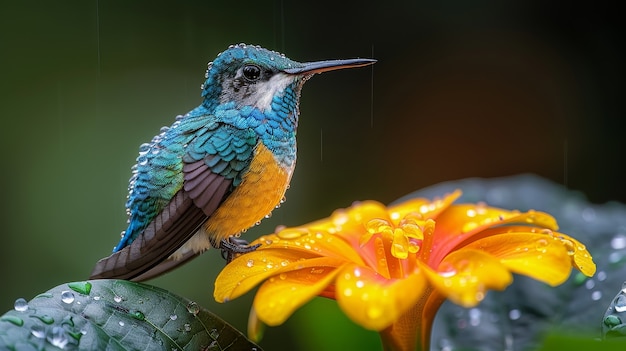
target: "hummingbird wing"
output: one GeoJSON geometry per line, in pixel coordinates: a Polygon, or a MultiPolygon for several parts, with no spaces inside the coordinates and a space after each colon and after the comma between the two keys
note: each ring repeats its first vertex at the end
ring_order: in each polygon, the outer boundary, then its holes
{"type": "MultiPolygon", "coordinates": [[[[155,166],[164,166],[168,171],[179,169],[174,163],[162,165],[164,158],[155,157],[159,162],[150,162],[142,168],[153,167],[144,172],[139,168],[137,177],[154,188],[154,183],[160,184],[158,189],[177,189],[176,193],[166,205],[154,216],[140,233],[133,236],[132,241],[97,263],[91,275],[91,279],[110,278],[144,280],[161,274],[195,257],[199,252],[180,260],[167,259],[195,234],[201,226],[238,184],[241,180],[241,174],[249,164],[253,149],[257,140],[254,132],[219,123],[210,123],[198,128],[181,128],[179,133],[166,134],[156,147],[159,151],[180,149],[181,144],[186,146],[182,158],[182,169],[178,176],[170,176],[171,182],[164,182],[161,177],[156,177],[155,166]],[[180,143],[175,147],[171,146],[172,141],[180,143]],[[182,184],[177,185],[179,177],[182,184]]],[[[142,209],[143,205],[157,203],[154,195],[140,202],[138,208],[142,209]]],[[[135,217],[143,219],[149,211],[135,211],[139,213],[135,217]]],[[[133,214],[132,210],[129,228],[133,225],[133,214]]],[[[140,188],[136,184],[132,190],[140,188]]]]}
{"type": "MultiPolygon", "coordinates": [[[[183,159],[184,163],[183,169],[184,179],[183,190],[193,201],[195,207],[201,209],[207,215],[206,220],[232,192],[239,184],[245,171],[250,165],[254,149],[258,142],[258,137],[254,131],[247,129],[241,129],[228,125],[223,125],[211,133],[209,137],[199,137],[188,145],[187,153],[183,159]]],[[[155,267],[132,279],[138,281],[150,279],[167,272],[187,262],[201,254],[206,248],[201,247],[194,249],[188,248],[184,251],[178,251],[176,257],[169,256],[155,267]]],[[[209,236],[210,245],[216,248],[220,240],[209,233],[201,233],[209,236]]]]}

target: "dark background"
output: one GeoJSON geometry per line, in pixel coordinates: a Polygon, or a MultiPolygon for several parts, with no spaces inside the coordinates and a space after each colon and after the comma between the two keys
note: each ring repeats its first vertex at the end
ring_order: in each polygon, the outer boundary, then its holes
{"type": "MultiPolygon", "coordinates": [[[[272,1],[265,2],[161,1],[101,1],[25,1],[0,4],[0,129],[2,201],[0,251],[0,311],[11,309],[17,297],[29,298],[63,282],[86,279],[96,260],[109,254],[125,224],[124,204],[127,182],[140,143],[148,141],[161,127],[200,103],[199,93],[207,62],[230,44],[244,42],[277,50],[298,61],[373,56],[380,61],[372,68],[327,73],[306,83],[301,100],[298,165],[285,205],[260,227],[247,232],[247,239],[269,232],[278,224],[297,225],[328,215],[332,210],[363,198],[389,202],[415,190],[438,182],[468,177],[492,177],[531,172],[585,193],[593,202],[626,201],[621,171],[626,149],[624,134],[624,46],[618,10],[607,5],[589,2],[512,1],[492,3],[486,1],[404,2],[318,2],[272,1]]],[[[332,339],[336,347],[378,348],[377,336],[350,323],[332,301],[318,299],[294,315],[284,326],[268,329],[262,346],[269,349],[292,347],[316,349],[329,347],[323,340],[332,339]],[[323,323],[307,317],[320,314],[323,323]],[[342,339],[327,333],[344,333],[342,339]]],[[[184,267],[151,283],[199,302],[244,331],[252,294],[222,306],[212,299],[213,281],[224,262],[212,251],[184,267]]]]}

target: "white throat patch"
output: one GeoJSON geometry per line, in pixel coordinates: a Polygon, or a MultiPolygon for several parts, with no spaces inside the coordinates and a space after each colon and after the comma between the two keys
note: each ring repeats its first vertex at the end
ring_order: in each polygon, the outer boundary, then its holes
{"type": "Polygon", "coordinates": [[[263,112],[267,111],[270,107],[274,96],[277,92],[282,91],[293,82],[295,77],[281,72],[278,72],[267,81],[257,83],[256,91],[254,93],[247,97],[248,102],[263,112]]]}

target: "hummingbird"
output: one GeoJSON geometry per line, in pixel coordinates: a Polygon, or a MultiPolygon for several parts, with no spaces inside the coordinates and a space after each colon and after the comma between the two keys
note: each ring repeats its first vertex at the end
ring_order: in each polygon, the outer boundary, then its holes
{"type": "Polygon", "coordinates": [[[202,104],[183,115],[177,116],[171,126],[165,127],[148,143],[142,144],[129,182],[126,206],[128,225],[111,255],[98,261],[91,274],[91,279],[110,278],[140,281],[158,276],[188,261],[210,248],[221,249],[229,255],[248,252],[257,248],[237,238],[241,233],[262,220],[281,204],[295,168],[296,160],[296,133],[299,116],[299,100],[303,84],[315,74],[340,69],[373,65],[377,60],[364,58],[319,61],[302,63],[291,60],[282,54],[252,45],[232,45],[209,63],[201,89],[202,104]]]}

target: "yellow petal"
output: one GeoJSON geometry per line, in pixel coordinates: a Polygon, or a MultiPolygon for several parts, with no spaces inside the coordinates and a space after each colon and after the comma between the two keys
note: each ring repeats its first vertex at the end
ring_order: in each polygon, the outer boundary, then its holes
{"type": "Polygon", "coordinates": [[[445,257],[436,271],[425,265],[422,265],[422,269],[434,287],[442,294],[455,303],[465,307],[471,307],[476,305],[484,298],[487,289],[493,289],[502,290],[512,282],[512,276],[508,269],[495,258],[479,250],[466,249],[462,249],[452,253],[445,257]]]}
{"type": "Polygon", "coordinates": [[[580,271],[587,276],[590,277],[594,275],[596,270],[596,266],[593,260],[591,255],[586,248],[586,246],[577,240],[565,234],[561,233],[553,233],[554,238],[560,240],[567,250],[572,260],[572,264],[580,271]]]}
{"type": "MultiPolygon", "coordinates": [[[[336,210],[331,217],[331,221],[334,226],[328,231],[342,238],[357,250],[369,240],[365,225],[370,221],[379,219],[384,221],[388,221],[388,214],[385,206],[379,202],[373,201],[356,202],[351,208],[336,210]]],[[[324,226],[319,227],[315,222],[308,227],[314,230],[319,228],[323,229],[324,226]]]]}
{"type": "Polygon", "coordinates": [[[324,290],[335,278],[338,271],[337,267],[318,266],[320,267],[311,266],[302,269],[286,272],[272,277],[263,283],[257,292],[253,303],[253,307],[259,319],[271,326],[280,325],[298,308],[324,290]]]}
{"type": "Polygon", "coordinates": [[[248,338],[257,343],[261,341],[265,330],[265,325],[257,316],[256,310],[252,307],[249,315],[247,327],[247,332],[248,338]]]}
{"type": "Polygon", "coordinates": [[[562,242],[550,235],[525,232],[516,233],[507,233],[483,238],[469,244],[465,248],[480,249],[499,259],[501,263],[514,272],[528,276],[554,286],[562,283],[569,277],[571,270],[571,260],[562,242]]]}
{"type": "Polygon", "coordinates": [[[216,301],[221,302],[229,301],[242,295],[266,279],[272,276],[291,271],[314,267],[336,267],[345,263],[345,260],[327,257],[306,256],[304,253],[292,250],[270,249],[260,250],[260,249],[238,257],[226,266],[220,273],[216,279],[215,284],[214,297],[216,301]]]}
{"type": "Polygon", "coordinates": [[[448,194],[442,199],[438,199],[432,200],[424,198],[415,198],[407,200],[401,203],[389,206],[388,210],[390,218],[393,220],[396,225],[406,216],[412,213],[419,213],[423,219],[432,218],[436,218],[440,212],[444,211],[463,193],[459,190],[455,190],[452,194],[448,194]]]}
{"type": "Polygon", "coordinates": [[[335,210],[329,218],[316,221],[302,226],[315,230],[325,230],[334,234],[340,234],[351,233],[356,231],[363,234],[363,225],[374,218],[388,219],[388,214],[385,206],[377,201],[367,200],[368,201],[357,202],[348,208],[335,210]]]}
{"type": "MultiPolygon", "coordinates": [[[[419,274],[412,274],[403,279],[387,279],[367,267],[362,267],[355,265],[348,265],[338,273],[336,284],[336,299],[342,310],[356,323],[368,329],[379,331],[389,326],[416,304],[425,288],[425,278],[419,274]]],[[[415,321],[416,324],[422,321],[415,321]]]]}
{"type": "Polygon", "coordinates": [[[251,245],[258,244],[262,244],[256,251],[275,249],[287,251],[301,252],[304,258],[313,255],[331,257],[342,259],[360,264],[364,263],[354,246],[339,235],[335,235],[322,230],[315,230],[314,228],[298,227],[284,229],[275,234],[263,236],[252,242],[251,245]]]}

